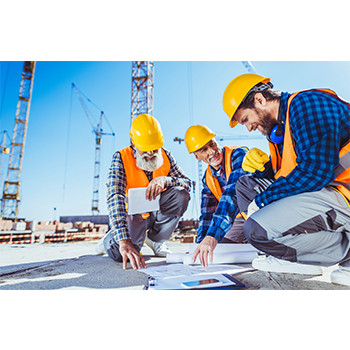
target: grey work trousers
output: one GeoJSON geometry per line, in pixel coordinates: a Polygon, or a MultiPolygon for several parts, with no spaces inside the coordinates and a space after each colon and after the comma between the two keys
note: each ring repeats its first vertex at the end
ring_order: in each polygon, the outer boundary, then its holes
{"type": "Polygon", "coordinates": [[[230,230],[226,233],[224,237],[220,242],[221,243],[238,243],[247,242],[246,238],[244,234],[244,226],[245,220],[241,217],[236,217],[232,226],[230,230]]]}
{"type": "MultiPolygon", "coordinates": [[[[146,239],[146,232],[148,229],[148,236],[152,241],[161,243],[169,239],[184,212],[186,211],[190,197],[189,193],[183,187],[175,186],[177,187],[172,187],[161,193],[160,198],[160,209],[157,211],[151,212],[149,217],[144,220],[140,214],[128,215],[127,218],[128,229],[132,244],[139,253],[146,239]]],[[[119,246],[111,233],[108,233],[104,241],[104,247],[109,257],[118,262],[123,261],[119,251],[119,246]]]]}
{"type": "MultiPolygon", "coordinates": [[[[248,242],[261,251],[280,259],[307,264],[330,266],[338,263],[344,266],[350,266],[350,208],[341,194],[328,187],[315,192],[307,192],[284,198],[268,205],[260,209],[251,215],[244,224],[244,232],[248,242]]],[[[242,176],[238,181],[236,186],[237,198],[240,211],[246,212],[248,204],[252,201],[257,193],[268,187],[269,183],[251,176],[242,176]]]]}

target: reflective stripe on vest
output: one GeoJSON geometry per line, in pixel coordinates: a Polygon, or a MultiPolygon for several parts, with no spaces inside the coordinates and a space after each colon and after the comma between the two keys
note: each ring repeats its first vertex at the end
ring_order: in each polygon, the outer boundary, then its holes
{"type": "MultiPolygon", "coordinates": [[[[129,146],[119,151],[124,166],[126,177],[126,197],[128,197],[128,192],[129,188],[135,188],[148,187],[149,181],[144,171],[137,167],[133,149],[129,146]]],[[[170,169],[170,162],[164,150],[161,149],[163,159],[163,163],[161,167],[156,170],[152,173],[152,177],[155,178],[161,176],[168,176],[170,169]]],[[[148,217],[149,213],[141,215],[144,219],[148,217]]],[[[127,209],[127,202],[126,205],[126,211],[127,209]]]]}
{"type": "MultiPolygon", "coordinates": [[[[275,174],[275,179],[281,177],[286,177],[297,165],[296,159],[297,157],[289,121],[289,113],[290,105],[294,97],[301,92],[308,91],[319,91],[335,97],[350,107],[350,104],[341,98],[333,91],[329,89],[311,89],[293,93],[288,100],[287,105],[285,132],[283,146],[282,159],[280,156],[275,144],[269,142],[271,161],[275,174]]],[[[336,177],[332,183],[328,184],[336,187],[339,192],[349,200],[350,200],[350,142],[348,141],[342,148],[339,153],[339,165],[333,170],[336,177]]]]}

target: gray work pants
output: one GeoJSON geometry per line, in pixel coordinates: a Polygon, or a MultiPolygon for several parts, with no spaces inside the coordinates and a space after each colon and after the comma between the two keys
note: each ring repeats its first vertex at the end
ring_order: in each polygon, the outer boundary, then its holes
{"type": "Polygon", "coordinates": [[[236,217],[232,226],[230,230],[226,233],[224,237],[220,242],[221,243],[238,243],[247,242],[246,238],[244,234],[244,226],[245,220],[241,217],[236,217]]]}
{"type": "MultiPolygon", "coordinates": [[[[248,241],[259,250],[280,259],[307,264],[330,266],[338,263],[344,266],[350,266],[350,209],[346,201],[341,194],[331,188],[325,187],[319,191],[303,193],[281,199],[266,206],[251,215],[244,224],[244,232],[248,241]]],[[[257,193],[262,190],[264,183],[251,176],[243,176],[238,181],[236,187],[238,203],[240,210],[246,212],[248,203],[252,201],[257,193]]]]}
{"type": "MultiPolygon", "coordinates": [[[[183,188],[178,186],[176,187],[172,187],[161,193],[160,198],[160,209],[157,211],[151,212],[149,217],[144,220],[140,214],[130,215],[127,216],[127,220],[128,228],[132,244],[139,253],[144,243],[146,236],[146,232],[148,229],[148,236],[152,241],[161,243],[169,239],[180,219],[186,210],[190,199],[190,194],[183,188]]],[[[119,245],[114,239],[113,235],[109,233],[104,240],[104,247],[109,257],[116,261],[121,262],[122,258],[119,252],[119,245]]]]}

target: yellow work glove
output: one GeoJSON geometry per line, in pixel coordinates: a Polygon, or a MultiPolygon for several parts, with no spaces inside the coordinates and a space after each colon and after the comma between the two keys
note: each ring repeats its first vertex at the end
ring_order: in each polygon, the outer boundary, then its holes
{"type": "Polygon", "coordinates": [[[243,161],[242,166],[243,170],[253,173],[257,170],[261,171],[265,170],[264,164],[265,165],[269,160],[269,159],[268,155],[259,149],[255,148],[252,148],[245,157],[243,161]]]}

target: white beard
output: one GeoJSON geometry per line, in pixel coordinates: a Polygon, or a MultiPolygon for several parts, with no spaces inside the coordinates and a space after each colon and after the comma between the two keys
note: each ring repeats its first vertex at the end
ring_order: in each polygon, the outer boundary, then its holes
{"type": "Polygon", "coordinates": [[[161,151],[159,150],[155,153],[154,154],[154,158],[150,160],[145,159],[150,156],[147,154],[140,155],[136,149],[135,156],[136,154],[136,165],[141,169],[147,171],[152,172],[156,170],[161,167],[163,163],[163,159],[161,151]]]}

